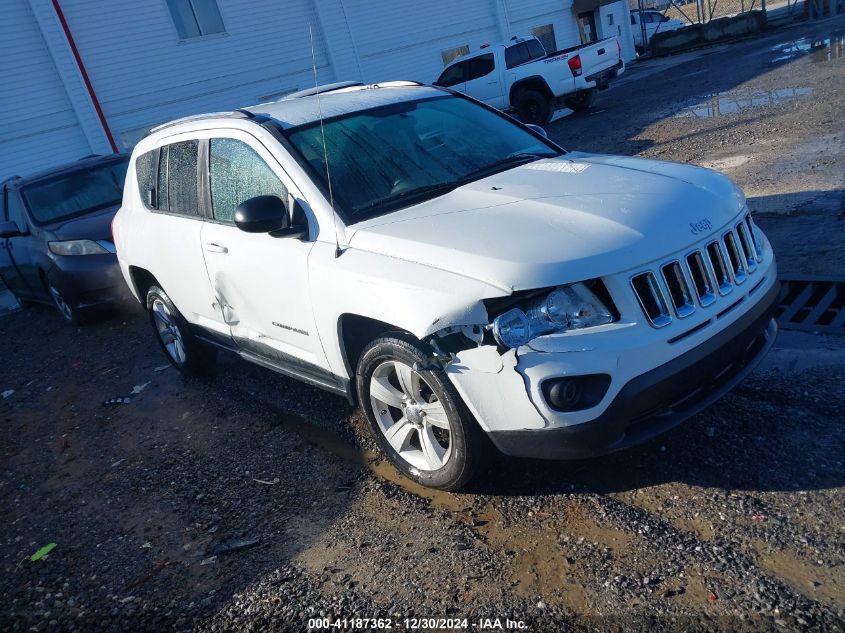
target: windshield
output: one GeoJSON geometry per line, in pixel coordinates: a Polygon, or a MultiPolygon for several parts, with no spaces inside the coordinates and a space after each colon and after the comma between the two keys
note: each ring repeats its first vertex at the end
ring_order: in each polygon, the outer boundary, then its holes
{"type": "MultiPolygon", "coordinates": [[[[423,100],[399,103],[346,115],[324,121],[324,130],[332,193],[347,224],[353,224],[443,194],[456,187],[523,163],[560,154],[552,145],[544,142],[504,116],[494,113],[463,98],[444,95],[423,100]]],[[[320,123],[289,129],[287,137],[313,169],[315,177],[326,187],[326,170],[320,123]]]]}
{"type": "Polygon", "coordinates": [[[128,164],[128,158],[118,162],[96,165],[23,187],[22,192],[35,224],[45,224],[72,219],[95,211],[120,204],[123,192],[123,186],[128,164]]]}

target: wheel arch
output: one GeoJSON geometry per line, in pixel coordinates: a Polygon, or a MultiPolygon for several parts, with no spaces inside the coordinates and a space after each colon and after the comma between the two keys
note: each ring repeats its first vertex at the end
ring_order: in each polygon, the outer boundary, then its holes
{"type": "Polygon", "coordinates": [[[534,90],[539,92],[549,99],[553,99],[553,94],[546,80],[542,76],[534,75],[519,80],[512,85],[509,94],[509,100],[511,105],[515,107],[517,98],[520,93],[525,90],[534,90]]]}
{"type": "Polygon", "coordinates": [[[355,380],[358,362],[362,353],[368,344],[375,339],[390,333],[399,333],[417,338],[405,329],[381,320],[353,313],[343,313],[338,320],[338,339],[341,344],[341,352],[346,370],[351,380],[355,380]]]}
{"type": "Polygon", "coordinates": [[[149,290],[153,285],[161,286],[154,275],[149,271],[143,268],[135,266],[128,266],[129,274],[132,284],[134,292],[142,304],[146,305],[146,297],[149,290]]]}

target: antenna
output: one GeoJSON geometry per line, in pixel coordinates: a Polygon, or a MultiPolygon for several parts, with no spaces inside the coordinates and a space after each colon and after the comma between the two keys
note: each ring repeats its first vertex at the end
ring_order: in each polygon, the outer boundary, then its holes
{"type": "MultiPolygon", "coordinates": [[[[320,93],[316,92],[316,97],[318,105],[320,124],[321,137],[324,153],[324,159],[330,206],[332,211],[332,215],[336,245],[335,258],[338,258],[342,253],[340,245],[339,234],[337,224],[337,216],[334,205],[331,179],[327,148],[325,137],[320,93]]],[[[315,89],[319,89],[317,74],[316,59],[312,26],[309,22],[309,33],[311,49],[312,65],[315,84],[315,89]]]]}

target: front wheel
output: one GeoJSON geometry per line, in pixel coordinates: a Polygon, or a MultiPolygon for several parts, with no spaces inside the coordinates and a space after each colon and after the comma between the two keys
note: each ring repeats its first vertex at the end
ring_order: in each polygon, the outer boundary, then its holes
{"type": "Polygon", "coordinates": [[[479,473],[486,462],[489,449],[482,431],[465,406],[443,370],[426,368],[430,354],[420,342],[408,336],[397,334],[373,340],[364,351],[357,367],[357,390],[359,401],[372,430],[384,453],[403,474],[425,486],[452,491],[463,486],[479,473]]]}
{"type": "Polygon", "coordinates": [[[164,291],[159,286],[152,286],[147,293],[147,305],[152,326],[160,346],[173,366],[184,374],[193,375],[208,373],[214,365],[217,355],[217,350],[196,338],[190,331],[187,322],[164,291]]]}
{"type": "Polygon", "coordinates": [[[54,305],[66,323],[73,325],[80,325],[82,321],[82,315],[80,311],[72,306],[61,292],[54,286],[47,281],[47,288],[54,305]]]}
{"type": "Polygon", "coordinates": [[[568,96],[564,99],[564,103],[566,106],[574,111],[582,111],[586,110],[592,106],[596,97],[597,89],[593,88],[593,89],[582,90],[577,92],[572,95],[568,96]]]}

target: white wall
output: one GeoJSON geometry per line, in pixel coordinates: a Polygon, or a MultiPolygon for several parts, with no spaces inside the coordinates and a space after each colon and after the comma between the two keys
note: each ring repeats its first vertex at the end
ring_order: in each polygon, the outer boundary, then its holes
{"type": "Polygon", "coordinates": [[[630,23],[630,10],[626,1],[621,0],[610,4],[601,6],[598,11],[597,30],[600,38],[618,36],[622,48],[623,59],[627,62],[636,57],[630,23]],[[609,25],[609,16],[613,16],[613,26],[609,25]]]}
{"type": "MultiPolygon", "coordinates": [[[[319,83],[347,80],[371,82],[395,79],[435,80],[443,68],[441,51],[464,45],[475,51],[483,43],[503,40],[512,35],[529,35],[533,28],[553,23],[558,48],[576,45],[580,40],[569,0],[393,0],[389,2],[373,0],[217,0],[227,33],[180,41],[165,0],[59,0],[115,140],[122,149],[132,145],[150,126],[185,115],[247,106],[314,85],[309,27],[313,37],[319,83]]],[[[0,93],[0,174],[31,171],[30,166],[44,167],[89,153],[110,151],[106,138],[50,0],[1,0],[9,6],[0,22],[0,75],[5,89],[0,93]]]]}
{"type": "Polygon", "coordinates": [[[22,175],[46,167],[72,161],[92,151],[84,133],[42,36],[35,18],[26,0],[3,0],[3,9],[0,21],[0,128],[0,180],[11,175],[22,175]]]}

